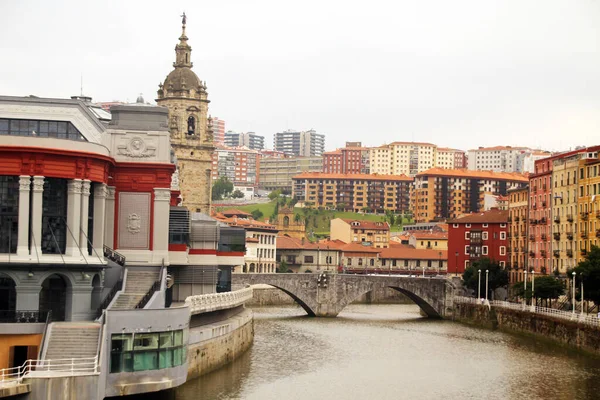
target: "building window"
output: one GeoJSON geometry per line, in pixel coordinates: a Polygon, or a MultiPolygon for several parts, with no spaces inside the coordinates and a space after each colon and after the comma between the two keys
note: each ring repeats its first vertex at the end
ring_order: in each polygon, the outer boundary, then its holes
{"type": "Polygon", "coordinates": [[[471,236],[471,232],[470,231],[466,231],[468,232],[465,232],[465,240],[470,240],[471,236]]]}
{"type": "Polygon", "coordinates": [[[488,226],[488,223],[484,223],[483,226],[485,228],[489,227],[488,226]]]}
{"type": "Polygon", "coordinates": [[[500,232],[500,240],[506,240],[506,232],[500,232]]]}
{"type": "Polygon", "coordinates": [[[488,246],[482,246],[482,255],[488,255],[488,246]]]}
{"type": "Polygon", "coordinates": [[[500,226],[502,228],[506,228],[506,224],[505,223],[501,223],[500,226]]]}
{"type": "Polygon", "coordinates": [[[484,240],[488,240],[488,232],[482,232],[482,239],[484,240]]]}
{"type": "Polygon", "coordinates": [[[471,246],[467,245],[465,247],[465,255],[469,255],[470,253],[470,247],[471,246]]]}
{"type": "Polygon", "coordinates": [[[177,330],[165,332],[114,334],[111,337],[111,346],[110,373],[143,371],[169,368],[181,365],[185,362],[187,350],[185,343],[183,330],[177,330]]]}
{"type": "Polygon", "coordinates": [[[504,246],[500,246],[500,255],[506,255],[506,247],[504,246]]]}
{"type": "Polygon", "coordinates": [[[468,224],[465,224],[466,229],[467,228],[471,228],[471,224],[470,223],[466,223],[468,224]]]}
{"type": "Polygon", "coordinates": [[[504,261],[500,261],[499,263],[500,267],[504,268],[505,266],[505,262],[504,261]]]}
{"type": "Polygon", "coordinates": [[[350,266],[352,265],[352,258],[348,258],[347,261],[347,265],[350,266]]]}
{"type": "Polygon", "coordinates": [[[304,263],[313,263],[313,256],[304,256],[304,263]]]}

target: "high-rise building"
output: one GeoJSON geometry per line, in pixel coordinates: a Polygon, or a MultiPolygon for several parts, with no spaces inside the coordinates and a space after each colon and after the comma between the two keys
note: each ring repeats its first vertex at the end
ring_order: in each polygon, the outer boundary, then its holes
{"type": "Polygon", "coordinates": [[[284,194],[292,194],[292,177],[303,172],[322,172],[322,157],[288,157],[284,158],[278,157],[263,157],[260,162],[259,171],[259,176],[260,188],[266,190],[282,190],[284,194]]]}
{"type": "Polygon", "coordinates": [[[253,132],[242,133],[238,133],[231,131],[225,133],[224,145],[230,147],[240,147],[244,146],[252,150],[263,150],[264,146],[264,136],[260,136],[253,132]]]}
{"type": "Polygon", "coordinates": [[[347,142],[346,147],[338,149],[334,151],[323,153],[323,172],[328,173],[355,174],[366,174],[370,173],[369,156],[369,148],[364,148],[360,142],[347,142]]]}
{"type": "Polygon", "coordinates": [[[527,177],[521,174],[513,173],[500,173],[488,171],[450,170],[439,168],[435,168],[416,174],[412,195],[411,204],[415,222],[427,222],[443,220],[450,218],[457,218],[463,214],[482,211],[484,207],[484,198],[485,194],[506,196],[508,190],[526,185],[528,181],[527,177]]]}
{"type": "Polygon", "coordinates": [[[159,86],[157,104],[168,108],[171,147],[177,160],[177,170],[183,205],[193,212],[210,212],[212,179],[210,175],[212,154],[214,150],[213,135],[210,128],[212,124],[207,115],[209,102],[206,85],[192,70],[191,49],[185,32],[186,26],[183,22],[181,35],[175,49],[176,55],[175,68],[159,86]]]}
{"type": "Polygon", "coordinates": [[[224,144],[225,132],[225,121],[216,117],[212,117],[211,121],[212,123],[212,128],[214,140],[214,144],[217,145],[222,145],[224,144]]]}
{"type": "Polygon", "coordinates": [[[533,150],[526,147],[498,146],[493,147],[481,147],[474,149],[468,151],[467,165],[469,170],[490,170],[496,172],[518,172],[522,173],[529,172],[534,172],[534,164],[535,160],[549,157],[552,153],[539,150],[533,150]]]}
{"type": "Polygon", "coordinates": [[[292,156],[321,156],[324,151],[325,143],[325,137],[323,134],[319,134],[314,130],[302,131],[286,130],[286,131],[276,133],[274,137],[274,150],[282,151],[286,154],[292,156]]]}
{"type": "Polygon", "coordinates": [[[222,177],[226,178],[236,186],[247,187],[251,186],[255,188],[258,184],[258,175],[260,159],[259,152],[255,150],[250,150],[246,148],[230,148],[218,146],[212,156],[212,181],[217,180],[222,177]]]}

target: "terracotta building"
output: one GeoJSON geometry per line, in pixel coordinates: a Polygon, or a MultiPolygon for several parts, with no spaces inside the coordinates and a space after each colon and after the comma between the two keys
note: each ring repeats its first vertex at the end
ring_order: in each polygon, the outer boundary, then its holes
{"type": "Polygon", "coordinates": [[[338,149],[334,151],[323,153],[323,172],[326,173],[353,174],[369,174],[370,170],[369,161],[369,149],[362,147],[360,142],[355,143],[351,142],[347,142],[346,147],[338,149]]]}
{"type": "Polygon", "coordinates": [[[507,248],[509,244],[508,235],[508,211],[494,209],[486,212],[469,214],[449,221],[448,268],[448,274],[462,274],[467,267],[480,258],[486,257],[498,262],[504,268],[509,260],[507,248]]]}
{"type": "Polygon", "coordinates": [[[508,190],[520,187],[528,183],[527,176],[515,173],[500,173],[488,171],[453,170],[434,168],[417,174],[411,197],[411,205],[415,222],[427,222],[443,220],[450,218],[455,218],[463,214],[484,210],[484,198],[486,194],[496,195],[506,195],[508,190]]]}
{"type": "Polygon", "coordinates": [[[529,220],[528,216],[529,212],[528,204],[529,196],[529,191],[528,187],[524,187],[511,190],[508,192],[509,200],[508,207],[509,215],[508,219],[509,227],[508,233],[509,243],[508,247],[509,261],[507,265],[511,282],[521,281],[523,278],[523,272],[527,266],[528,258],[528,226],[529,220]]]}
{"type": "Polygon", "coordinates": [[[579,161],[578,171],[579,183],[579,189],[578,208],[580,219],[580,225],[579,254],[577,260],[579,262],[586,256],[592,245],[597,246],[600,244],[600,160],[598,157],[598,149],[590,151],[586,151],[583,156],[579,161]]]}
{"type": "Polygon", "coordinates": [[[305,223],[303,219],[297,219],[293,210],[286,206],[279,209],[277,217],[277,227],[280,236],[284,235],[290,237],[298,239],[302,239],[306,237],[306,227],[305,223]]]}

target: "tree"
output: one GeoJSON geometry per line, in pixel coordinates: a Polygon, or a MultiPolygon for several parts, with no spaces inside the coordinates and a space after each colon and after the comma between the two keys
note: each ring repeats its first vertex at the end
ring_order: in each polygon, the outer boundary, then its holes
{"type": "Polygon", "coordinates": [[[496,289],[507,285],[509,281],[508,273],[504,268],[500,267],[499,263],[488,258],[481,258],[465,269],[463,276],[464,285],[476,293],[478,292],[479,272],[477,271],[481,270],[481,293],[483,298],[485,296],[486,274],[485,270],[489,270],[488,281],[488,287],[490,291],[494,291],[496,289]]]}
{"type": "MultiPolygon", "coordinates": [[[[580,262],[577,267],[573,270],[576,274],[576,285],[577,289],[579,291],[581,279],[583,279],[584,291],[584,299],[593,301],[596,304],[600,304],[600,248],[596,246],[592,245],[590,250],[583,261],[580,262]]],[[[572,277],[569,273],[570,279],[572,277]]],[[[537,279],[536,281],[536,287],[537,285],[537,279]]]]}
{"type": "Polygon", "coordinates": [[[251,212],[251,213],[254,220],[258,220],[262,218],[263,218],[264,215],[262,211],[258,209],[256,209],[251,212]]]}
{"type": "Polygon", "coordinates": [[[282,193],[281,190],[277,189],[279,190],[275,190],[270,193],[269,193],[268,197],[270,200],[274,200],[278,198],[281,194],[282,193]]]}
{"type": "Polygon", "coordinates": [[[533,298],[546,300],[546,305],[548,299],[557,299],[566,292],[562,281],[550,275],[544,275],[546,276],[541,276],[534,279],[534,287],[532,292],[532,282],[528,282],[527,290],[525,292],[524,283],[522,282],[517,282],[512,287],[512,292],[517,296],[528,300],[533,298]]]}
{"type": "Polygon", "coordinates": [[[294,217],[294,221],[297,223],[300,223],[302,219],[301,215],[297,213],[296,213],[294,217]]]}
{"type": "Polygon", "coordinates": [[[227,177],[221,177],[213,184],[212,191],[212,200],[221,200],[224,198],[229,197],[233,190],[233,183],[228,180],[227,177]]]}
{"type": "Polygon", "coordinates": [[[276,271],[278,273],[284,273],[288,272],[288,267],[286,261],[282,259],[279,265],[279,266],[276,271]]]}
{"type": "Polygon", "coordinates": [[[244,195],[242,191],[238,189],[235,189],[231,195],[231,197],[235,199],[238,198],[244,198],[244,195]]]}

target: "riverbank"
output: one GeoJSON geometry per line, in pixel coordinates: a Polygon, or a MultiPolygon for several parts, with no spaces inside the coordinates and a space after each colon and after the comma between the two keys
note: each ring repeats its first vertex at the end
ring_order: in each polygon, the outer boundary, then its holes
{"type": "Polygon", "coordinates": [[[453,320],[459,322],[495,330],[528,335],[549,340],[596,356],[600,356],[600,326],[593,326],[577,320],[569,320],[531,312],[527,310],[520,310],[477,304],[456,302],[454,306],[453,320]]]}

